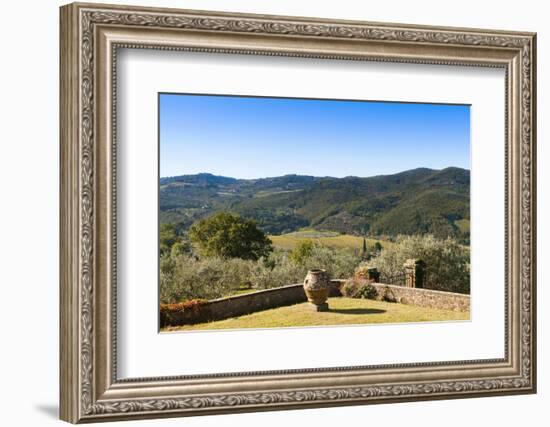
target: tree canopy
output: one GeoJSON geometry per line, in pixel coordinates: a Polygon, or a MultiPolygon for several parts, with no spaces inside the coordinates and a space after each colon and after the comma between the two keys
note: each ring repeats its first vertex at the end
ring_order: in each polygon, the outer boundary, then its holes
{"type": "Polygon", "coordinates": [[[160,224],[159,241],[160,247],[160,251],[161,255],[168,253],[170,253],[172,247],[179,239],[176,232],[176,225],[169,223],[160,224]]]}
{"type": "Polygon", "coordinates": [[[263,256],[267,256],[273,249],[272,244],[264,232],[258,228],[255,221],[246,219],[234,214],[227,212],[221,212],[214,215],[196,222],[189,228],[189,236],[191,240],[198,248],[200,255],[207,257],[234,258],[239,258],[247,260],[256,260],[263,256]]]}

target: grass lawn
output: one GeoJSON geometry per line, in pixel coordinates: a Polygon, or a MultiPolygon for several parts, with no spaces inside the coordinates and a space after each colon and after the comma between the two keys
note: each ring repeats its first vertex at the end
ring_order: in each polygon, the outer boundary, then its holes
{"type": "Polygon", "coordinates": [[[162,332],[193,330],[237,329],[248,328],[264,328],[310,326],[344,325],[363,324],[419,322],[428,321],[470,320],[470,312],[457,312],[422,308],[415,306],[364,299],[356,299],[341,297],[328,299],[330,312],[316,312],[311,310],[308,303],[304,303],[267,310],[224,320],[201,324],[163,328],[162,332]]]}
{"type": "MultiPolygon", "coordinates": [[[[325,246],[339,249],[342,248],[352,248],[360,250],[362,249],[363,241],[362,237],[345,234],[340,234],[333,232],[325,232],[313,230],[306,230],[280,235],[272,235],[268,236],[273,243],[274,246],[282,249],[290,250],[294,248],[298,242],[308,239],[313,240],[325,246]]],[[[374,245],[375,242],[379,241],[383,247],[387,247],[393,243],[374,239],[366,239],[368,245],[374,245]]]]}

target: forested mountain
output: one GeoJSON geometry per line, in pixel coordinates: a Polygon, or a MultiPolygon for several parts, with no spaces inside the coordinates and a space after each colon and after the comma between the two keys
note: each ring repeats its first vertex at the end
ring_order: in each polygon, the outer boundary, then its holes
{"type": "Polygon", "coordinates": [[[178,223],[180,229],[185,229],[196,220],[221,210],[228,210],[256,220],[261,228],[269,234],[280,234],[306,227],[352,234],[379,236],[394,236],[398,234],[430,233],[439,237],[454,236],[467,242],[469,238],[470,198],[470,170],[452,167],[441,170],[419,168],[391,175],[383,175],[364,178],[356,177],[335,178],[294,175],[256,179],[238,179],[212,175],[207,173],[160,178],[160,221],[178,223]]]}

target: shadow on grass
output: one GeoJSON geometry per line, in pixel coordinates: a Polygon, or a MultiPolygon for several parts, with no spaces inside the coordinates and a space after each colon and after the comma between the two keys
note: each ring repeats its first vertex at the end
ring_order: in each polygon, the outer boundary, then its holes
{"type": "Polygon", "coordinates": [[[329,308],[329,312],[343,314],[350,314],[354,315],[367,314],[381,314],[386,312],[386,310],[380,309],[367,308],[349,309],[335,309],[329,308]]]}

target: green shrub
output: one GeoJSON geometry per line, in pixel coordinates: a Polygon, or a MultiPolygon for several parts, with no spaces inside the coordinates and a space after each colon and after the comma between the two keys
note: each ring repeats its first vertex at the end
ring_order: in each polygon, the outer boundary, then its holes
{"type": "Polygon", "coordinates": [[[375,287],[368,283],[366,283],[361,286],[358,291],[358,297],[366,299],[374,299],[377,297],[378,293],[375,287]]]}
{"type": "Polygon", "coordinates": [[[341,292],[343,296],[352,298],[375,299],[379,293],[374,286],[369,283],[362,280],[353,279],[353,278],[346,281],[342,287],[341,292]]]}
{"type": "Polygon", "coordinates": [[[341,292],[343,296],[351,298],[356,298],[358,293],[358,291],[360,284],[359,282],[353,279],[348,279],[341,288],[341,292]]]}

